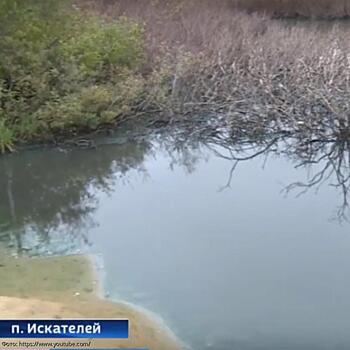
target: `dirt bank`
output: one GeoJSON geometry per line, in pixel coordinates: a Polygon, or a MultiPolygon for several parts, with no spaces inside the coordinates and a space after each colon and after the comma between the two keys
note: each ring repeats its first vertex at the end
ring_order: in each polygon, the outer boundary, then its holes
{"type": "Polygon", "coordinates": [[[142,348],[146,347],[153,350],[176,350],[180,348],[176,341],[164,331],[162,325],[158,324],[149,317],[125,305],[97,299],[98,298],[89,298],[82,300],[75,298],[62,298],[59,302],[47,301],[31,298],[25,299],[10,297],[0,297],[0,313],[2,318],[54,318],[58,319],[63,318],[126,318],[130,320],[130,339],[126,340],[100,340],[92,342],[91,347],[133,347],[142,348]]]}
{"type": "Polygon", "coordinates": [[[130,340],[115,340],[96,341],[91,345],[95,347],[146,347],[152,350],[176,350],[181,348],[174,336],[167,331],[163,325],[152,317],[128,305],[121,303],[117,303],[99,298],[96,294],[100,287],[89,258],[82,256],[74,256],[47,258],[34,258],[22,257],[18,258],[1,256],[0,261],[0,312],[1,318],[75,318],[79,317],[88,318],[126,318],[130,320],[130,340]]]}

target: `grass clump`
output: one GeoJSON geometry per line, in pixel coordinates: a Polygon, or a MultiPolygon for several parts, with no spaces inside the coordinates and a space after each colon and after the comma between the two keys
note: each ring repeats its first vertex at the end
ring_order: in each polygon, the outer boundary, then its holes
{"type": "Polygon", "coordinates": [[[8,151],[12,151],[13,149],[14,136],[12,131],[5,125],[5,121],[6,120],[2,119],[0,121],[0,149],[1,153],[3,153],[8,150],[8,151]]]}
{"type": "Polygon", "coordinates": [[[2,0],[0,6],[0,151],[10,150],[17,141],[49,140],[59,133],[72,134],[82,131],[94,130],[102,124],[115,122],[121,114],[128,112],[141,92],[142,84],[139,68],[143,61],[142,26],[122,18],[111,23],[92,15],[83,14],[68,0],[57,1],[51,0],[2,0]]]}

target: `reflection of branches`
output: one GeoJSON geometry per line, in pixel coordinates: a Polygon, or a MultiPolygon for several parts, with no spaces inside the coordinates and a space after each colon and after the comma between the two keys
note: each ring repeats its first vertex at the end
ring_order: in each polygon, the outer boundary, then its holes
{"type": "MultiPolygon", "coordinates": [[[[305,181],[299,181],[292,183],[285,188],[286,193],[300,189],[298,196],[304,194],[308,191],[313,188],[318,191],[322,185],[326,184],[339,190],[342,197],[342,201],[336,212],[336,218],[340,221],[347,220],[347,212],[349,208],[350,178],[350,144],[346,142],[327,142],[321,141],[312,145],[308,144],[308,151],[298,152],[300,145],[298,144],[293,147],[287,147],[288,143],[281,144],[283,139],[275,138],[266,145],[257,144],[253,145],[253,151],[247,156],[237,156],[232,148],[229,156],[223,154],[214,147],[210,147],[217,156],[233,161],[233,164],[230,170],[227,183],[220,190],[230,187],[235,170],[240,162],[248,161],[270,152],[277,152],[278,148],[281,149],[280,153],[296,158],[298,162],[295,168],[307,168],[312,171],[316,169],[316,172],[305,181]],[[272,147],[276,145],[277,149],[272,147]]],[[[240,149],[240,152],[245,152],[245,150],[240,149]]]]}
{"type": "Polygon", "coordinates": [[[209,149],[211,153],[218,157],[232,162],[227,181],[220,191],[224,190],[230,187],[235,171],[241,162],[249,161],[265,155],[265,162],[268,155],[272,153],[285,156],[290,159],[297,162],[296,168],[305,168],[315,172],[305,182],[301,181],[295,182],[284,188],[287,193],[299,189],[299,196],[313,188],[317,191],[322,185],[326,184],[340,191],[342,198],[341,204],[338,209],[336,215],[339,220],[346,220],[349,207],[350,177],[350,126],[341,120],[337,121],[325,119],[317,119],[310,121],[310,125],[303,120],[294,120],[288,119],[286,123],[275,123],[270,120],[248,120],[242,113],[242,118],[233,120],[229,124],[226,119],[218,118],[213,120],[206,118],[197,118],[198,128],[193,127],[193,121],[188,128],[188,123],[176,128],[176,132],[172,134],[172,144],[176,144],[178,149],[185,149],[193,147],[199,148],[204,145],[209,149]]]}
{"type": "MultiPolygon", "coordinates": [[[[105,148],[97,149],[85,156],[80,152],[55,153],[41,152],[34,156],[30,155],[9,158],[7,163],[3,160],[0,164],[0,170],[5,176],[0,177],[0,243],[7,242],[21,250],[29,249],[31,253],[49,251],[63,253],[64,249],[69,251],[89,245],[88,228],[92,226],[91,215],[97,207],[96,190],[108,192],[113,191],[115,182],[128,173],[130,169],[141,169],[145,154],[150,154],[152,143],[147,139],[118,147],[118,150],[105,148]],[[1,171],[2,164],[6,169],[1,171]]],[[[336,215],[339,219],[344,220],[349,207],[350,177],[350,143],[334,134],[329,133],[324,137],[319,134],[293,134],[279,130],[272,130],[265,126],[260,134],[253,128],[244,127],[240,130],[236,127],[234,135],[222,119],[218,119],[218,123],[208,123],[208,119],[202,119],[197,129],[191,124],[171,129],[156,135],[154,144],[158,145],[170,155],[171,165],[180,164],[190,173],[194,170],[198,161],[208,155],[207,149],[216,156],[232,162],[227,181],[220,191],[229,188],[239,164],[263,157],[267,158],[271,154],[282,155],[296,162],[296,167],[309,169],[314,172],[304,181],[295,182],[286,187],[286,193],[296,190],[301,194],[313,189],[318,190],[322,185],[327,183],[341,192],[342,201],[336,215]]]]}
{"type": "Polygon", "coordinates": [[[219,190],[220,192],[228,188],[230,188],[234,172],[240,162],[248,161],[258,157],[269,152],[272,147],[278,143],[278,139],[277,137],[275,138],[266,144],[268,145],[260,146],[257,150],[255,145],[255,149],[249,145],[249,151],[253,151],[253,153],[243,157],[239,157],[235,155],[232,149],[230,151],[230,158],[220,153],[215,147],[209,146],[210,149],[218,156],[223,158],[232,160],[233,164],[230,170],[227,183],[222,187],[219,190]]]}
{"type": "Polygon", "coordinates": [[[317,191],[324,183],[330,182],[330,186],[340,190],[342,197],[342,202],[336,213],[336,217],[340,220],[347,220],[347,211],[349,207],[349,202],[348,197],[350,189],[350,145],[346,142],[335,142],[328,144],[322,144],[322,147],[318,148],[318,152],[309,154],[306,160],[302,160],[297,166],[298,167],[313,166],[313,168],[318,166],[319,168],[314,175],[309,178],[306,182],[295,182],[286,187],[286,192],[289,192],[295,189],[301,189],[298,195],[306,193],[310,189],[315,187],[317,191]]]}

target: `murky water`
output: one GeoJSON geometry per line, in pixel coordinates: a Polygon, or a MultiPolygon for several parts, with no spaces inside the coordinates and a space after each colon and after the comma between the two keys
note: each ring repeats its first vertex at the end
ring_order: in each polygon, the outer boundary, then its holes
{"type": "Polygon", "coordinates": [[[140,141],[100,147],[96,150],[53,150],[29,151],[0,158],[0,247],[10,255],[57,255],[87,252],[99,255],[104,264],[105,288],[111,298],[127,300],[159,314],[178,337],[194,349],[236,350],[275,349],[348,349],[350,345],[350,281],[348,277],[350,266],[350,224],[332,219],[345,210],[344,188],[331,186],[332,175],[322,187],[311,187],[303,196],[295,197],[302,182],[323,170],[321,165],[295,168],[296,160],[275,154],[263,155],[239,163],[232,173],[232,179],[228,182],[233,163],[207,149],[205,145],[169,151],[155,142],[140,141]],[[288,194],[282,191],[288,184],[300,182],[296,189],[288,194]]]}

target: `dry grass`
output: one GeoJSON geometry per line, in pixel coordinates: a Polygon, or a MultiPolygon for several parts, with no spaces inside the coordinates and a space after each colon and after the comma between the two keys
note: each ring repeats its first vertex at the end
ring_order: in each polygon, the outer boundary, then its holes
{"type": "Polygon", "coordinates": [[[157,7],[163,14],[167,15],[171,12],[178,12],[179,8],[183,13],[188,10],[208,8],[208,9],[220,12],[222,7],[227,11],[234,11],[236,8],[250,12],[258,12],[280,17],[304,17],[308,18],[312,17],[327,18],[345,18],[350,16],[350,0],[147,0],[80,0],[87,4],[94,3],[95,8],[107,8],[118,7],[120,11],[136,16],[152,12],[157,7]]]}
{"type": "MultiPolygon", "coordinates": [[[[181,47],[195,53],[206,51],[205,53],[222,51],[224,46],[229,49],[243,38],[249,32],[255,36],[259,36],[265,32],[268,26],[279,27],[280,31],[282,26],[275,25],[275,21],[271,21],[269,14],[291,16],[297,15],[302,16],[319,16],[343,17],[347,15],[350,10],[350,0],[148,0],[80,0],[81,6],[94,10],[112,19],[122,16],[126,16],[144,24],[146,28],[149,52],[159,51],[159,47],[176,48],[181,47]],[[248,16],[240,10],[246,10],[250,12],[257,12],[248,16]]],[[[319,24],[310,22],[311,29],[319,24]]],[[[337,23],[328,23],[323,26],[333,26],[337,23]]],[[[273,42],[274,38],[269,36],[269,40],[273,42]]],[[[305,21],[302,25],[308,25],[305,21]]]]}
{"type": "MultiPolygon", "coordinates": [[[[139,107],[145,111],[155,109],[171,116],[214,114],[228,116],[234,137],[254,137],[263,131],[292,132],[303,138],[348,138],[350,127],[350,44],[348,40],[349,30],[331,24],[327,30],[321,30],[316,26],[297,25],[291,26],[262,15],[237,12],[232,1],[226,0],[156,1],[146,2],[142,0],[111,0],[94,2],[96,8],[113,18],[122,15],[130,16],[146,24],[149,52],[153,54],[154,73],[148,84],[148,95],[139,107]],[[157,59],[159,54],[165,47],[168,54],[157,59]]],[[[328,2],[320,0],[316,3],[323,9],[339,1],[328,2]]],[[[272,4],[272,1],[254,1],[246,0],[245,4],[272,4]]],[[[292,0],[277,3],[292,8],[292,0]]],[[[311,5],[317,2],[312,0],[302,3],[311,5]]],[[[260,9],[270,10],[267,5],[260,9]]],[[[293,3],[297,8],[298,0],[293,3]]]]}
{"type": "Polygon", "coordinates": [[[182,46],[193,51],[197,52],[208,46],[208,39],[213,40],[225,27],[225,31],[229,31],[233,29],[227,24],[235,22],[230,20],[233,8],[232,1],[228,0],[192,0],[188,1],[182,0],[155,0],[151,1],[137,0],[82,0],[81,4],[86,7],[94,10],[113,19],[122,16],[132,18],[145,25],[148,41],[148,48],[152,51],[156,50],[161,46],[165,46],[168,48],[182,46]]]}
{"type": "Polygon", "coordinates": [[[236,0],[236,5],[240,8],[250,12],[257,11],[280,17],[296,17],[300,16],[302,17],[341,18],[349,17],[350,13],[350,0],[236,0]]]}

